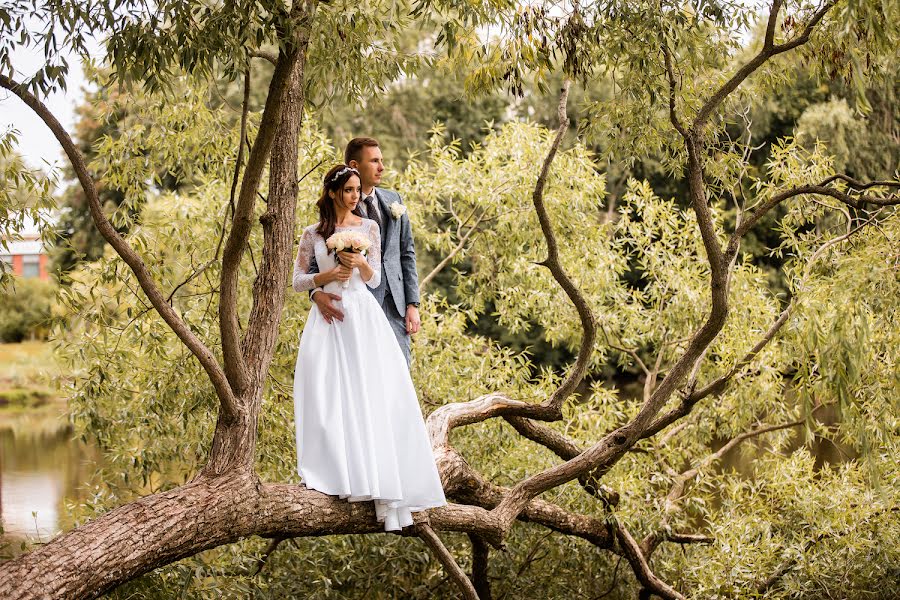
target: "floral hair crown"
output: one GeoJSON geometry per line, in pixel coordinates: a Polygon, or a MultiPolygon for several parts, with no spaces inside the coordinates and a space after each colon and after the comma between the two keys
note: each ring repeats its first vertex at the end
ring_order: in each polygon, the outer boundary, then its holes
{"type": "Polygon", "coordinates": [[[334,183],[340,178],[349,172],[359,176],[359,172],[354,168],[348,166],[344,166],[344,167],[340,169],[324,182],[327,187],[334,183]]]}

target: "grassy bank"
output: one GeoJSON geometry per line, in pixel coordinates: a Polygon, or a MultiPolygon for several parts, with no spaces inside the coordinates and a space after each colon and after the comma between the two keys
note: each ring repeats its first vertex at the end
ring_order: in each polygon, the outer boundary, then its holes
{"type": "Polygon", "coordinates": [[[50,344],[42,341],[26,341],[28,342],[0,344],[0,389],[9,389],[15,387],[31,388],[40,387],[47,389],[52,388],[52,383],[58,371],[50,344]]]}
{"type": "Polygon", "coordinates": [[[16,432],[20,431],[53,433],[67,426],[65,418],[65,401],[60,398],[55,386],[58,369],[49,343],[31,341],[14,344],[0,344],[0,429],[8,429],[16,432]]]}

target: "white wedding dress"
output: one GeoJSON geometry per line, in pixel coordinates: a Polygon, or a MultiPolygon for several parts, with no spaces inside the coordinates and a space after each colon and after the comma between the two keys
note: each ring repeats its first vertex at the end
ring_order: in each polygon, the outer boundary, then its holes
{"type": "MultiPolygon", "coordinates": [[[[413,524],[411,513],[447,504],[406,362],[385,313],[366,286],[377,287],[381,274],[381,248],[378,224],[365,218],[358,227],[340,227],[337,231],[356,230],[368,236],[371,241],[367,259],[375,274],[365,283],[355,268],[346,289],[339,281],[324,286],[325,291],[342,296],[335,304],[344,314],[343,321],[326,322],[314,302],[301,336],[294,378],[295,421],[299,473],[306,487],[355,502],[373,500],[378,520],[383,521],[386,532],[413,524]]],[[[334,267],[337,262],[312,224],[303,231],[294,267],[293,288],[300,293],[314,288],[313,276],[307,273],[313,255],[322,273],[334,267]]]]}

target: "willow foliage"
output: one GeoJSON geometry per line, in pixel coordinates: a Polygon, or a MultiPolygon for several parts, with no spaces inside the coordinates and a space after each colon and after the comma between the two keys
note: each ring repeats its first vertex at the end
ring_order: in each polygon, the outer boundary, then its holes
{"type": "MultiPolygon", "coordinates": [[[[659,575],[703,597],[742,597],[784,567],[783,582],[767,590],[768,597],[813,597],[824,592],[858,598],[896,581],[898,480],[897,364],[897,223],[894,215],[841,241],[829,242],[860,225],[851,214],[826,218],[826,207],[796,201],[780,224],[792,299],[776,296],[751,254],[739,257],[731,279],[732,309],[698,376],[706,382],[734,366],[791,301],[790,322],[722,395],[695,408],[680,431],[625,455],[603,479],[622,498],[613,511],[571,483],[549,492],[548,498],[580,513],[620,520],[641,535],[659,530],[700,530],[715,538],[711,545],[662,546],[653,561],[659,575]],[[678,472],[701,461],[724,441],[760,425],[798,421],[805,425],[766,434],[715,464],[705,465],[675,508],[665,498],[678,472]],[[841,449],[827,461],[819,447],[828,443],[841,449]]],[[[414,339],[413,377],[425,411],[496,390],[522,400],[539,400],[551,391],[559,375],[469,330],[490,303],[507,329],[541,326],[552,343],[575,348],[582,334],[575,312],[542,266],[545,250],[530,194],[551,134],[535,124],[511,123],[496,129],[466,155],[436,127],[428,154],[412,162],[390,182],[406,199],[420,251],[448,256],[458,241],[455,218],[468,216],[478,227],[452,262],[449,287],[430,285],[422,305],[423,331],[414,339]]],[[[61,293],[66,315],[57,332],[57,348],[72,372],[71,409],[76,429],[104,451],[89,503],[71,509],[82,520],[142,494],[182,484],[203,463],[214,422],[215,396],[201,369],[152,310],[119,257],[110,253],[72,272],[72,285],[61,293]]],[[[583,290],[604,331],[595,348],[594,367],[635,368],[634,357],[660,356],[660,377],[705,315],[708,272],[693,216],[640,181],[630,181],[611,220],[604,205],[604,178],[591,154],[578,144],[561,152],[547,181],[546,201],[561,247],[561,261],[583,290]]],[[[225,119],[206,108],[200,94],[175,103],[148,103],[145,116],[97,148],[118,181],[143,182],[161,162],[183,163],[186,149],[203,149],[208,158],[195,186],[183,192],[151,195],[129,235],[187,323],[211,348],[218,348],[216,249],[228,203],[237,132],[223,127],[225,119]]],[[[250,539],[164,567],[114,592],[121,598],[197,597],[424,598],[453,595],[454,589],[418,540],[378,535],[302,540],[282,545],[256,575],[266,541],[250,539]]],[[[491,564],[495,595],[550,598],[597,595],[612,585],[611,597],[633,597],[634,582],[608,553],[525,524],[513,528],[506,553],[497,554],[491,564]]],[[[296,348],[310,302],[303,293],[289,295],[259,426],[258,472],[264,480],[296,482],[291,390],[296,348]]],[[[479,472],[499,485],[509,485],[556,463],[558,459],[496,420],[454,431],[454,445],[479,472]]],[[[640,401],[601,377],[552,426],[584,446],[636,413],[640,401]]],[[[314,221],[318,180],[337,154],[308,118],[301,140],[301,172],[314,171],[301,182],[297,227],[314,221]]],[[[832,171],[829,156],[786,141],[773,155],[762,188],[832,171]]],[[[468,539],[450,534],[447,544],[467,569],[468,539]]],[[[242,290],[242,311],[248,311],[250,290],[242,290]]],[[[720,224],[724,206],[712,205],[720,224]]],[[[252,277],[253,259],[242,266],[252,277]]]]}

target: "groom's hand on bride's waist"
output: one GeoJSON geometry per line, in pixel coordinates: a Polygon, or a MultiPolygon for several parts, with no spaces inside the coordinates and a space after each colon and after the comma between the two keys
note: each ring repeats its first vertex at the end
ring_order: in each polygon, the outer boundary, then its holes
{"type": "Polygon", "coordinates": [[[333,301],[341,301],[341,296],[323,291],[319,291],[313,295],[313,299],[324,319],[330,324],[335,319],[342,321],[344,316],[342,311],[341,311],[333,305],[333,301]]]}

